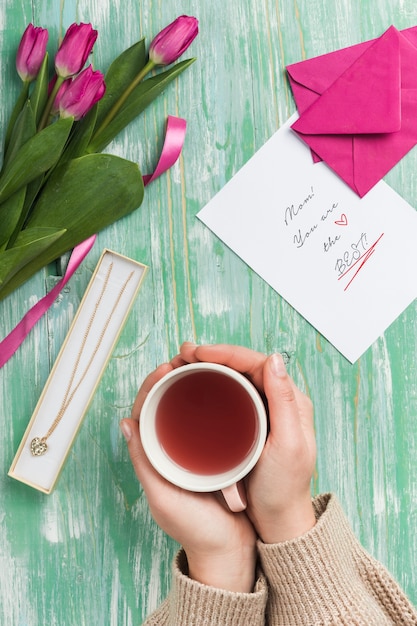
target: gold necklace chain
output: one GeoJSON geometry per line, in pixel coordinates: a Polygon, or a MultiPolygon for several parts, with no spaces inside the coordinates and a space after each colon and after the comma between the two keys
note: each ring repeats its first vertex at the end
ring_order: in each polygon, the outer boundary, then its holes
{"type": "Polygon", "coordinates": [[[31,442],[30,449],[33,456],[40,456],[46,453],[48,447],[46,441],[56,429],[88,372],[101,345],[105,334],[116,309],[134,273],[133,270],[129,275],[120,290],[113,306],[106,320],[94,349],[86,366],[80,377],[78,382],[72,390],[72,388],[85,347],[98,310],[107,288],[110,277],[113,267],[113,261],[109,265],[101,291],[94,306],[93,312],[88,322],[76,359],[61,405],[55,418],[47,432],[43,437],[35,437],[31,442]]]}

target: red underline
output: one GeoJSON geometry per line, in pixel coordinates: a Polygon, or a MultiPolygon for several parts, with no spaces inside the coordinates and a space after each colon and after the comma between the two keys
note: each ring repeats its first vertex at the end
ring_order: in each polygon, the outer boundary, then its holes
{"type": "Polygon", "coordinates": [[[343,290],[346,291],[354,279],[362,268],[372,255],[374,253],[376,245],[380,241],[384,234],[383,232],[374,243],[369,247],[365,253],[361,256],[342,274],[338,278],[338,280],[342,279],[349,272],[361,261],[362,261],[360,265],[357,269],[353,276],[343,290]]]}

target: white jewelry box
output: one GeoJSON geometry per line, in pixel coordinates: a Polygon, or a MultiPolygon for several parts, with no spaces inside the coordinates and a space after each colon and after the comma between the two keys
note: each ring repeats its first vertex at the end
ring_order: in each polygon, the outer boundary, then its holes
{"type": "Polygon", "coordinates": [[[136,297],[148,267],[136,261],[108,249],[104,249],[46,383],[8,473],[9,476],[47,494],[53,491],[72,445],[136,297]],[[65,398],[67,393],[66,407],[58,423],[47,439],[47,451],[36,457],[31,451],[31,443],[34,438],[43,438],[51,427],[65,398]],[[73,374],[73,384],[69,385],[73,374]]]}

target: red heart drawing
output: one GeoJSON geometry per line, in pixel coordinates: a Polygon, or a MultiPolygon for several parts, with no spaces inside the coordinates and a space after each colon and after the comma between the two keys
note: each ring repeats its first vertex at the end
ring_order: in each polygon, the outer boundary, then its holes
{"type": "Polygon", "coordinates": [[[335,221],[335,224],[338,225],[342,226],[346,226],[348,225],[348,221],[346,215],[343,213],[340,218],[340,219],[335,221]]]}

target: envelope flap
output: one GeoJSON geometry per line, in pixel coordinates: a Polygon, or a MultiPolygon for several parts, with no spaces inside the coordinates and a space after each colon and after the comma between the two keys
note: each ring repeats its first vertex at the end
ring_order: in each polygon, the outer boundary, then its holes
{"type": "Polygon", "coordinates": [[[341,74],[354,63],[357,59],[371,45],[371,41],[358,44],[314,57],[286,66],[290,82],[297,84],[304,88],[312,91],[317,94],[321,94],[333,84],[341,74]]]}
{"type": "Polygon", "coordinates": [[[354,61],[312,105],[304,111],[292,128],[298,132],[306,134],[360,134],[397,132],[401,127],[401,74],[400,33],[392,26],[354,61]]]}

